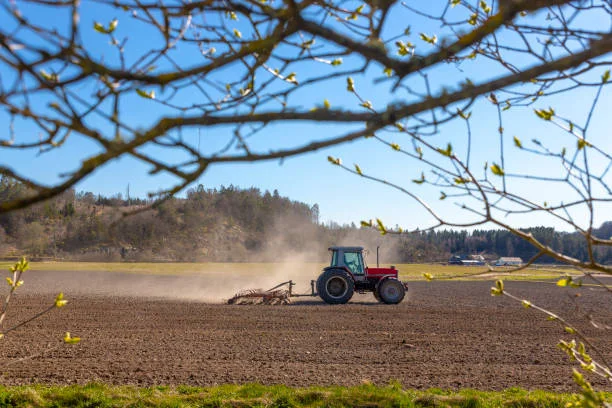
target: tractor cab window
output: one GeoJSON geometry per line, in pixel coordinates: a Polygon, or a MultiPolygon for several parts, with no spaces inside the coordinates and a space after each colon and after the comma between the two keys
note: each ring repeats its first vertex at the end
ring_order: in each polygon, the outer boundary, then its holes
{"type": "Polygon", "coordinates": [[[338,266],[338,252],[334,250],[333,252],[332,250],[332,257],[330,266],[338,266]]]}
{"type": "Polygon", "coordinates": [[[358,275],[363,275],[364,271],[361,253],[355,252],[344,252],[344,264],[350,269],[353,274],[358,275]]]}

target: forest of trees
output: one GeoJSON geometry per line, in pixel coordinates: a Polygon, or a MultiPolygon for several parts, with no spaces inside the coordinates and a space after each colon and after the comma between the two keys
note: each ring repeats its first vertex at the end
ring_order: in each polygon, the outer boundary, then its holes
{"type": "MultiPolygon", "coordinates": [[[[385,262],[444,262],[453,254],[482,254],[489,259],[505,256],[517,256],[527,260],[537,252],[529,243],[504,230],[476,230],[472,231],[442,230],[396,235],[381,236],[377,231],[352,225],[322,224],[319,219],[319,207],[281,197],[276,190],[272,193],[254,188],[240,189],[231,186],[212,190],[200,185],[188,191],[185,198],[173,198],[153,209],[137,212],[147,206],[147,200],[116,195],[109,197],[71,190],[51,200],[21,210],[0,215],[0,257],[13,257],[25,254],[34,258],[103,261],[212,261],[223,262],[299,260],[322,261],[327,257],[326,248],[331,245],[362,245],[373,250],[380,244],[385,262]],[[126,217],[122,215],[127,212],[136,212],[126,217]]],[[[545,226],[527,229],[538,239],[555,249],[582,260],[587,258],[587,249],[583,238],[577,233],[558,232],[545,226]]],[[[30,193],[25,186],[3,176],[0,180],[0,202],[30,193]]],[[[602,263],[612,264],[612,247],[597,248],[596,258],[602,263]]],[[[612,237],[612,222],[606,222],[594,233],[601,238],[612,237]]],[[[552,262],[543,257],[539,262],[552,262]]]]}

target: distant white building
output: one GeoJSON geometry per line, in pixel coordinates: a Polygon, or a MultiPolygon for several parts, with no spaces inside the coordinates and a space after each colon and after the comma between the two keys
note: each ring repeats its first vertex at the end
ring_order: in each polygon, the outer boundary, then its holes
{"type": "Polygon", "coordinates": [[[501,257],[495,262],[495,266],[518,266],[522,265],[523,261],[520,257],[501,257]]]}

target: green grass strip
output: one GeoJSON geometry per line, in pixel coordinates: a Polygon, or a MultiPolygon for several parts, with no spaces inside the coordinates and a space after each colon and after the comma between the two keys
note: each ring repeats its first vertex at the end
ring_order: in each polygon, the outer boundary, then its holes
{"type": "MultiPolygon", "coordinates": [[[[269,407],[273,408],[296,407],[444,407],[479,408],[497,407],[510,408],[563,408],[578,395],[540,391],[529,391],[513,387],[504,391],[480,391],[468,389],[453,391],[434,389],[423,391],[403,389],[400,384],[394,383],[384,386],[367,384],[351,387],[321,387],[293,388],[281,385],[269,386],[254,384],[207,387],[180,386],[172,387],[162,386],[143,388],[128,386],[114,386],[94,383],[86,385],[64,386],[45,386],[41,385],[8,387],[0,386],[0,407],[95,407],[99,408],[114,407],[269,407]]],[[[604,397],[609,401],[612,397],[612,393],[605,393],[604,397]]]]}

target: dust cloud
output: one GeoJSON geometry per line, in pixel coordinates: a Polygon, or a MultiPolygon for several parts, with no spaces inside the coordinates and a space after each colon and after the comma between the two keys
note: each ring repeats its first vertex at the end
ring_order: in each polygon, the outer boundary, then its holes
{"type": "MultiPolygon", "coordinates": [[[[321,264],[288,262],[287,263],[243,264],[239,263],[217,264],[218,268],[207,266],[205,272],[190,271],[180,275],[149,275],[145,273],[135,273],[96,271],[63,271],[59,270],[45,271],[28,271],[26,283],[20,290],[19,294],[48,294],[52,296],[63,291],[67,297],[76,296],[110,296],[192,301],[211,303],[223,303],[240,291],[246,289],[269,289],[285,281],[292,280],[296,283],[294,293],[306,293],[310,291],[310,279],[316,279],[321,269],[321,264]]],[[[196,264],[190,264],[191,268],[196,264]]]]}

